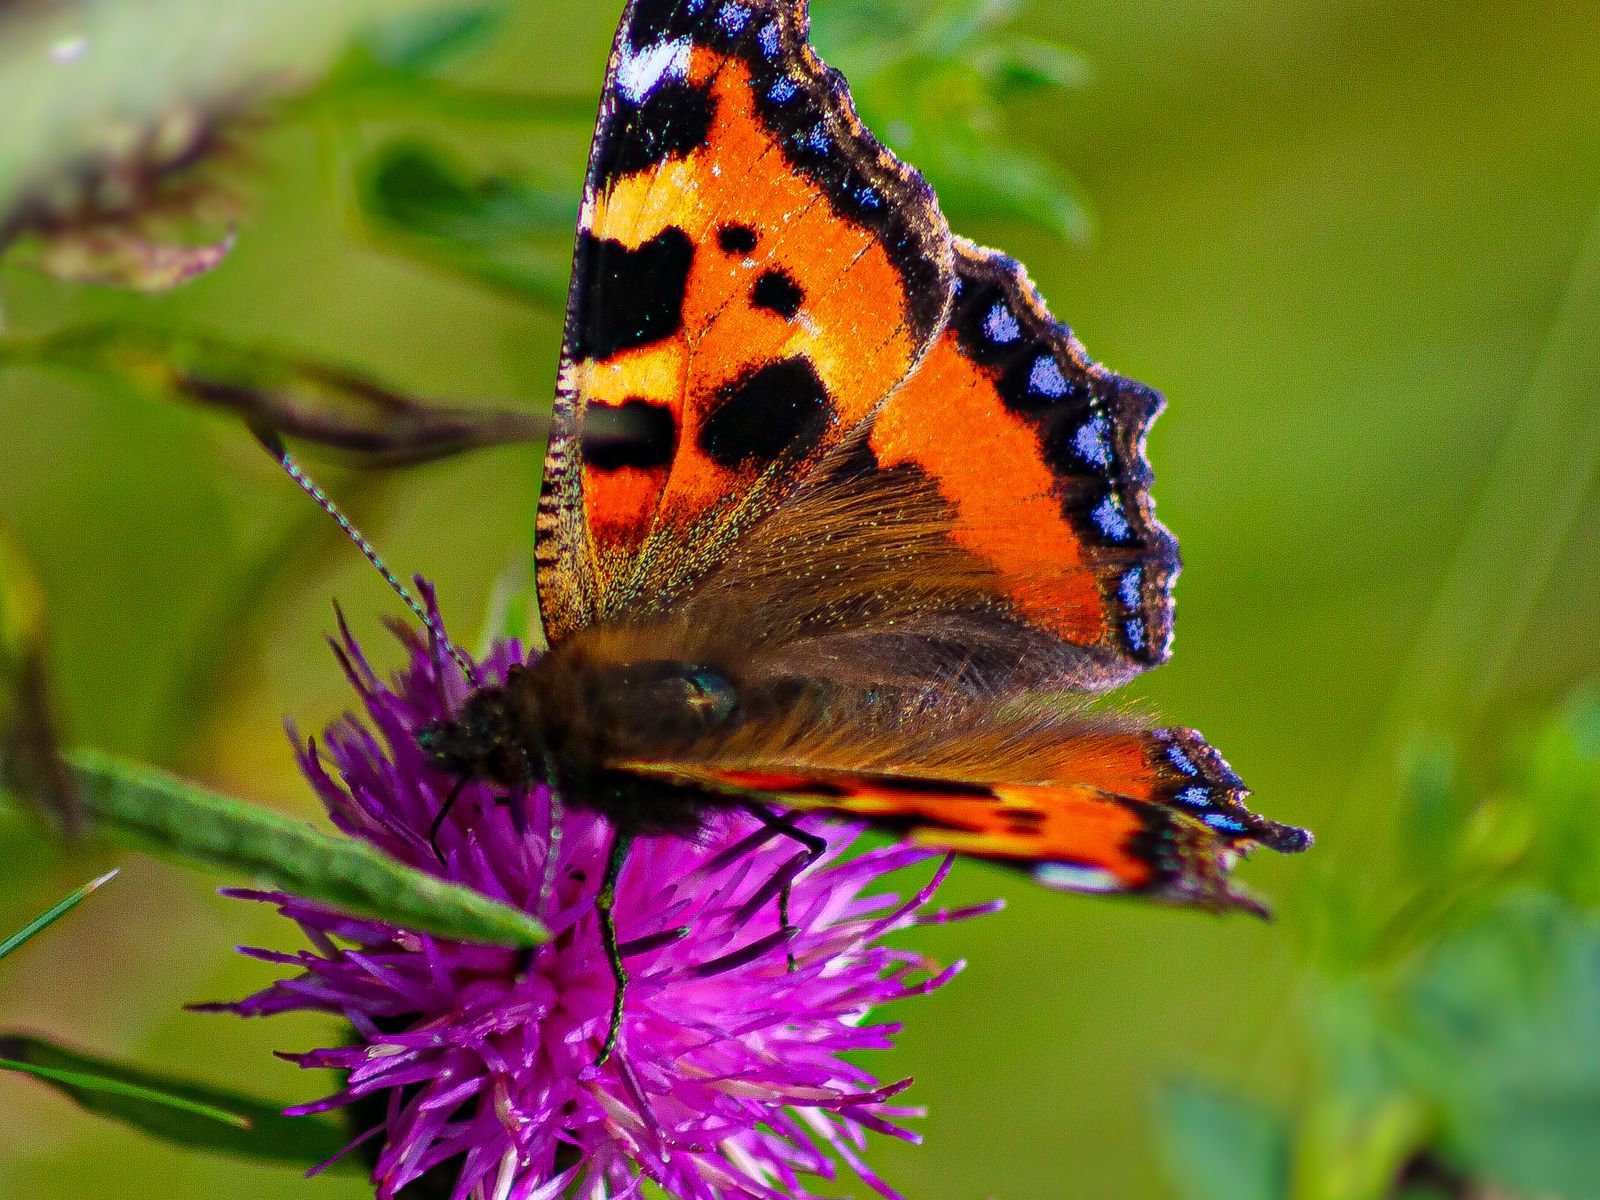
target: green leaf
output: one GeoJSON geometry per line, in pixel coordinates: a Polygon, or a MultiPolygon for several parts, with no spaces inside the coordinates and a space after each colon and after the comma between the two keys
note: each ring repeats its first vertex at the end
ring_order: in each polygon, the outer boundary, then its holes
{"type": "Polygon", "coordinates": [[[1519,785],[1533,849],[1527,868],[1536,883],[1582,905],[1600,908],[1600,825],[1594,818],[1600,803],[1600,693],[1592,686],[1579,690],[1535,740],[1519,785]]]}
{"type": "Polygon", "coordinates": [[[565,304],[573,232],[577,217],[575,182],[565,179],[531,183],[496,177],[476,179],[426,144],[408,140],[380,150],[365,168],[360,200],[375,233],[393,248],[539,307],[558,310],[565,304]]]}
{"type": "Polygon", "coordinates": [[[1442,942],[1426,956],[1414,980],[1400,993],[1401,1010],[1391,1049],[1413,1086],[1438,1108],[1451,1157],[1470,1171],[1526,1194],[1590,1197],[1600,1194],[1600,1141],[1593,1133],[1600,1125],[1600,919],[1551,896],[1524,892],[1506,897],[1481,923],[1442,942]]]}
{"type": "Polygon", "coordinates": [[[116,840],[188,863],[246,875],[259,883],[344,910],[456,940],[525,947],[541,944],[548,936],[541,924],[529,914],[411,867],[360,839],[324,833],[287,817],[206,790],[153,769],[90,751],[70,755],[87,812],[116,840]]]}
{"type": "Polygon", "coordinates": [[[7,956],[80,904],[90,895],[117,875],[119,870],[114,869],[83,885],[15,933],[0,942],[0,958],[7,956]]]}
{"type": "Polygon", "coordinates": [[[1018,0],[945,0],[944,3],[924,7],[920,3],[911,9],[916,14],[915,43],[922,51],[943,58],[963,57],[977,39],[991,37],[1000,27],[1013,18],[1019,6],[1018,0]]]}
{"type": "Polygon", "coordinates": [[[989,49],[979,54],[975,61],[978,69],[994,88],[996,97],[1005,100],[1020,98],[1037,91],[1084,87],[1093,79],[1093,70],[1088,61],[1075,51],[1059,44],[1021,36],[1011,36],[999,40],[989,49]]]}
{"type": "Polygon", "coordinates": [[[926,138],[920,156],[929,176],[937,178],[941,205],[954,219],[985,220],[1012,218],[1040,224],[1062,239],[1081,243],[1092,234],[1093,219],[1073,179],[1047,159],[1026,151],[995,143],[985,144],[983,139],[942,135],[926,138]]]}
{"type": "MultiPolygon", "coordinates": [[[[119,1122],[189,1150],[209,1151],[258,1161],[284,1163],[308,1169],[332,1159],[352,1141],[350,1133],[335,1120],[323,1117],[287,1117],[278,1105],[235,1092],[85,1054],[28,1034],[0,1034],[0,1069],[26,1073],[48,1084],[89,1112],[119,1122]]],[[[339,1163],[345,1169],[361,1169],[359,1163],[339,1163]]]]}
{"type": "Polygon", "coordinates": [[[1191,1080],[1166,1087],[1160,1099],[1160,1139],[1168,1176],[1182,1200],[1287,1200],[1290,1185],[1290,1139],[1283,1120],[1243,1100],[1191,1080]]]}
{"type": "Polygon", "coordinates": [[[912,0],[838,0],[816,14],[816,36],[828,56],[850,80],[855,99],[869,126],[913,162],[932,183],[947,214],[958,220],[1017,218],[1041,225],[1065,240],[1085,241],[1092,230],[1088,210],[1071,176],[1045,152],[1010,134],[1006,105],[1042,91],[1081,86],[1091,73],[1080,54],[1061,44],[1006,32],[1018,6],[1010,0],[951,0],[932,6],[912,0]]]}
{"type": "Polygon", "coordinates": [[[441,75],[443,69],[486,44],[499,27],[505,4],[490,4],[458,9],[405,14],[368,31],[336,65],[316,91],[303,98],[302,109],[321,115],[332,114],[344,119],[368,117],[423,118],[527,124],[588,125],[594,121],[596,106],[593,93],[508,92],[459,84],[441,75]]]}

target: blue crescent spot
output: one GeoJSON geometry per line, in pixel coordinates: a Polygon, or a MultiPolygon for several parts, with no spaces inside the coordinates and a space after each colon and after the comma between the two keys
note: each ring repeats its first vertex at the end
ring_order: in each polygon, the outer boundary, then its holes
{"type": "Polygon", "coordinates": [[[775,103],[784,103],[793,98],[797,92],[797,87],[793,82],[787,79],[781,79],[772,85],[768,92],[768,99],[775,103]]]}
{"type": "MultiPolygon", "coordinates": [[[[730,35],[736,35],[744,29],[750,18],[751,10],[744,5],[730,2],[723,5],[719,11],[717,19],[718,24],[730,35]]],[[[697,3],[703,3],[703,0],[697,0],[697,3]]]]}
{"type": "Polygon", "coordinates": [[[857,191],[857,199],[864,207],[875,209],[881,207],[882,201],[877,191],[869,185],[864,185],[857,191]]]}
{"type": "Polygon", "coordinates": [[[1142,596],[1142,568],[1134,567],[1124,573],[1119,583],[1118,596],[1125,608],[1131,611],[1140,607],[1142,596]]]}
{"type": "Polygon", "coordinates": [[[832,141],[821,122],[813,126],[806,139],[808,146],[813,150],[819,153],[826,153],[832,148],[832,141]]]}
{"type": "Polygon", "coordinates": [[[1068,383],[1054,357],[1046,354],[1035,360],[1029,376],[1029,386],[1032,391],[1051,398],[1060,398],[1068,392],[1068,383]]]}
{"type": "Polygon", "coordinates": [[[1181,774],[1192,777],[1198,776],[1200,772],[1193,762],[1178,745],[1169,745],[1167,751],[1168,759],[1181,774]]]}
{"type": "Polygon", "coordinates": [[[1233,818],[1220,813],[1209,813],[1201,817],[1205,824],[1214,828],[1226,830],[1232,832],[1243,832],[1245,828],[1241,822],[1233,818]]]}
{"type": "Polygon", "coordinates": [[[1096,413],[1079,428],[1074,437],[1074,446],[1081,458],[1093,465],[1103,468],[1110,465],[1112,456],[1109,438],[1109,423],[1104,413],[1096,413]]]}
{"type": "Polygon", "coordinates": [[[777,55],[780,47],[780,31],[776,22],[771,22],[762,28],[758,34],[758,43],[763,53],[769,58],[777,55]]]}
{"type": "Polygon", "coordinates": [[[992,342],[1004,344],[1018,340],[1021,335],[1020,327],[1016,318],[1003,301],[996,301],[985,317],[983,325],[984,333],[992,342]]]}
{"type": "Polygon", "coordinates": [[[1211,802],[1211,794],[1208,788],[1198,785],[1192,785],[1179,791],[1175,797],[1179,802],[1198,808],[1208,807],[1211,802]]]}
{"type": "Polygon", "coordinates": [[[1129,648],[1135,652],[1142,652],[1145,647],[1145,631],[1143,621],[1135,618],[1125,622],[1124,631],[1129,648]]]}
{"type": "Polygon", "coordinates": [[[1114,541],[1125,541],[1131,537],[1131,527],[1123,513],[1116,497],[1113,493],[1108,493],[1090,514],[1104,536],[1114,541]]]}

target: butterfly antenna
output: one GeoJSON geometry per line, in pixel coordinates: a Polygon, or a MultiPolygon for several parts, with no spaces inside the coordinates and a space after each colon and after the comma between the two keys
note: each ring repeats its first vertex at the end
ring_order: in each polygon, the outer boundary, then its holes
{"type": "Polygon", "coordinates": [[[450,639],[432,613],[427,610],[400,581],[361,532],[315,482],[307,476],[289,452],[281,437],[273,430],[252,427],[252,433],[296,485],[312,499],[336,524],[442,647],[446,649],[462,671],[469,684],[476,686],[477,681],[473,665],[464,653],[450,639]]]}

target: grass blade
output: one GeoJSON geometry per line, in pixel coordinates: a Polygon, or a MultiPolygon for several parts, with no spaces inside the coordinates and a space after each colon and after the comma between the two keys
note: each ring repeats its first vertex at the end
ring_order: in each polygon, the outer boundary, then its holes
{"type": "MultiPolygon", "coordinates": [[[[0,1069],[29,1074],[57,1090],[86,1111],[135,1128],[147,1134],[190,1150],[203,1150],[256,1161],[286,1163],[306,1170],[335,1158],[353,1138],[336,1118],[284,1116],[282,1106],[259,1098],[83,1053],[38,1037],[24,1034],[0,1034],[0,1069]]],[[[362,1170],[360,1162],[351,1162],[344,1168],[362,1170]]]]}
{"type": "Polygon", "coordinates": [[[0,958],[7,956],[74,908],[100,887],[107,883],[118,874],[118,869],[113,869],[80,887],[15,933],[0,942],[0,958]]]}
{"type": "Polygon", "coordinates": [[[73,1071],[67,1071],[26,1062],[0,1057],[0,1069],[29,1075],[55,1084],[70,1094],[87,1091],[103,1092],[140,1103],[155,1104],[245,1130],[252,1128],[249,1119],[239,1114],[150,1088],[127,1083],[114,1078],[73,1071]]]}

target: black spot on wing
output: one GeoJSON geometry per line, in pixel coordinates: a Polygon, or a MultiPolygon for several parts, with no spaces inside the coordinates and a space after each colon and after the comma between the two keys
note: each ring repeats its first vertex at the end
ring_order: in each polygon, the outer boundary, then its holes
{"type": "Polygon", "coordinates": [[[688,3],[684,0],[633,0],[623,18],[627,31],[628,41],[636,51],[660,41],[692,33],[697,23],[695,19],[706,6],[706,0],[696,3],[688,3]]]}
{"type": "Polygon", "coordinates": [[[682,307],[695,248],[683,230],[671,226],[633,250],[613,239],[597,239],[588,231],[580,232],[573,271],[586,281],[588,301],[571,339],[574,359],[605,359],[621,351],[663,340],[676,334],[682,325],[682,307]]]}
{"type": "Polygon", "coordinates": [[[780,458],[802,458],[816,448],[835,416],[831,397],[811,363],[803,357],[792,357],[764,365],[722,388],[699,433],[699,445],[714,462],[726,468],[764,467],[780,458]]]}
{"type": "Polygon", "coordinates": [[[615,92],[602,112],[597,131],[592,171],[594,185],[601,190],[618,178],[653,169],[674,158],[682,158],[706,144],[715,115],[715,102],[708,90],[681,80],[662,80],[637,102],[615,92]]]}
{"type": "Polygon", "coordinates": [[[948,234],[931,188],[912,170],[886,158],[877,142],[857,124],[845,81],[837,71],[824,67],[819,77],[799,81],[780,57],[746,53],[752,70],[755,107],[763,122],[775,133],[789,162],[820,189],[836,214],[872,232],[904,279],[907,323],[919,337],[934,334],[946,312],[949,281],[941,243],[948,234]]]}
{"type": "Polygon", "coordinates": [[[1002,815],[1009,833],[1020,836],[1028,836],[1038,833],[1046,821],[1046,814],[1040,810],[1010,807],[1004,810],[1002,815]]]}
{"type": "Polygon", "coordinates": [[[788,320],[792,320],[798,312],[805,298],[802,288],[787,272],[776,268],[762,272],[751,289],[751,299],[754,306],[774,312],[788,320]]]}
{"type": "Polygon", "coordinates": [[[755,230],[743,224],[729,223],[718,227],[718,240],[720,248],[725,252],[731,254],[748,254],[754,251],[758,244],[758,236],[755,230]]]}
{"type": "MultiPolygon", "coordinates": [[[[793,0],[635,0],[628,10],[619,44],[635,55],[680,40],[740,58],[750,70],[753,100],[758,116],[779,142],[790,165],[813,182],[840,216],[872,232],[906,280],[906,318],[917,338],[933,336],[945,315],[950,285],[949,233],[931,189],[917,172],[894,159],[858,121],[844,77],[819,61],[808,45],[806,4],[793,0]]],[[[675,135],[675,144],[691,140],[675,135]]]]}
{"type": "Polygon", "coordinates": [[[615,408],[592,408],[582,438],[584,460],[589,466],[606,472],[627,467],[649,469],[667,466],[672,462],[677,444],[677,423],[672,413],[664,406],[639,399],[633,399],[615,408]]]}

